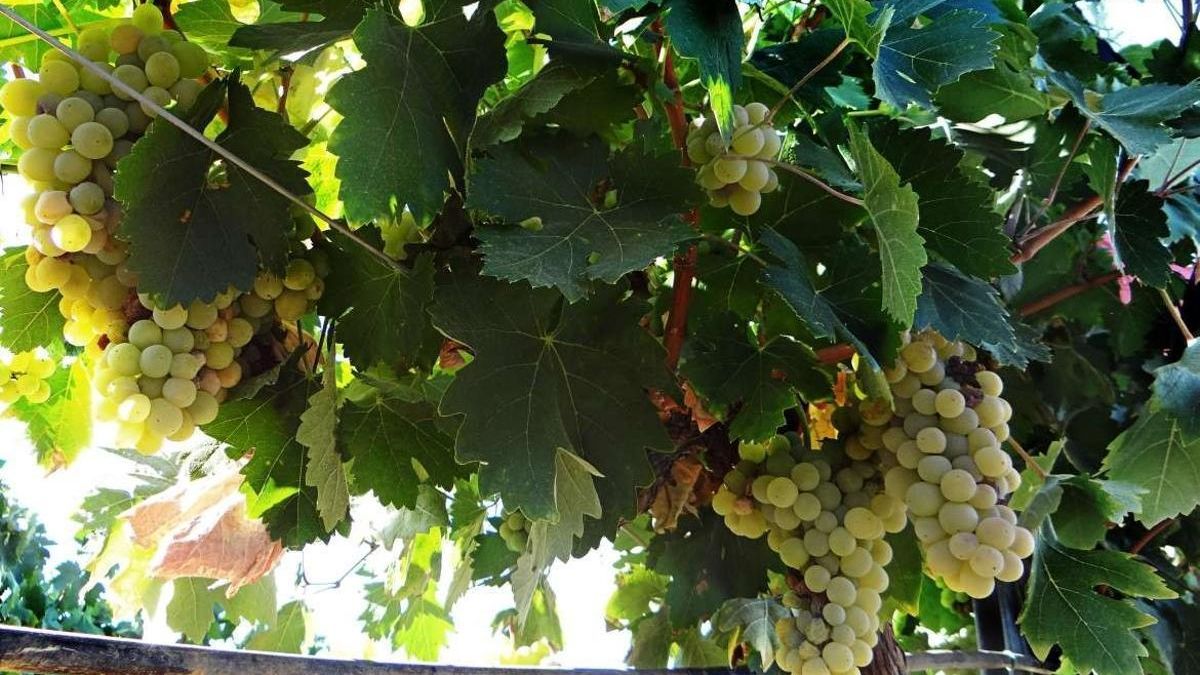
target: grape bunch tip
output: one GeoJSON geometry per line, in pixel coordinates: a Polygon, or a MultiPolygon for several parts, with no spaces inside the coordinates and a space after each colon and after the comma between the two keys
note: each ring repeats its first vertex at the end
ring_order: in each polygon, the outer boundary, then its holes
{"type": "Polygon", "coordinates": [[[718,208],[728,207],[738,215],[749,216],[758,211],[761,205],[761,195],[776,190],[779,184],[778,176],[770,165],[781,149],[782,137],[770,124],[770,110],[766,105],[756,102],[744,106],[733,105],[734,128],[729,143],[722,137],[714,118],[700,118],[687,135],[686,151],[689,159],[700,167],[696,180],[707,192],[711,205],[718,208]]]}

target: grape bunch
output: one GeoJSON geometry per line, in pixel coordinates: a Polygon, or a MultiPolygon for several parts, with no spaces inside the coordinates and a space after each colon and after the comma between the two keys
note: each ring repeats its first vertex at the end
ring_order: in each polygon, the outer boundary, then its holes
{"type": "Polygon", "coordinates": [[[51,395],[50,385],[45,381],[53,374],[57,367],[56,361],[43,349],[14,353],[0,349],[0,413],[9,406],[23,398],[29,403],[34,404],[44,403],[51,395]]]}
{"type": "Polygon", "coordinates": [[[980,599],[991,594],[996,580],[1015,581],[1023,575],[1023,560],[1033,553],[1033,534],[1018,525],[1015,512],[1003,502],[1021,483],[1020,475],[999,445],[1009,438],[1010,405],[1002,398],[1003,382],[997,374],[986,369],[971,346],[951,341],[932,331],[917,335],[903,347],[894,366],[885,372],[894,398],[894,411],[883,402],[867,400],[859,407],[864,426],[859,440],[865,451],[882,447],[895,461],[884,477],[887,494],[904,501],[924,551],[928,569],[951,589],[980,599]]]}
{"type": "MultiPolygon", "coordinates": [[[[165,304],[138,289],[138,277],[126,266],[127,244],[117,236],[123,212],[112,196],[114,170],[152,123],[155,112],[112,88],[108,82],[55,52],[46,54],[36,79],[17,79],[0,87],[0,104],[12,117],[11,136],[22,152],[17,168],[35,190],[23,205],[33,242],[26,250],[26,286],[37,292],[58,292],[65,341],[83,350],[83,357],[93,364],[97,419],[117,424],[117,443],[149,454],[158,450],[165,440],[182,441],[216,418],[218,406],[247,373],[259,373],[281,360],[271,345],[275,330],[308,314],[322,294],[329,265],[320,251],[310,251],[299,240],[282,276],[262,271],[249,289],[229,288],[208,302],[198,300],[185,306],[165,304]]],[[[188,109],[203,88],[198,79],[211,65],[209,54],[174,31],[164,30],[161,12],[152,4],[138,5],[131,20],[108,29],[91,27],[78,35],[77,51],[132,88],[165,107],[188,109]]],[[[31,400],[49,393],[38,387],[31,400]]]]}
{"type": "Polygon", "coordinates": [[[504,515],[498,529],[500,537],[511,551],[518,553],[524,552],[528,539],[530,522],[518,511],[513,511],[504,515]]]}
{"type": "Polygon", "coordinates": [[[740,462],[725,477],[713,500],[713,507],[733,533],[752,538],[767,537],[768,544],[803,581],[804,595],[790,592],[783,598],[792,615],[779,621],[775,628],[783,647],[776,660],[785,672],[818,675],[833,673],[855,673],[872,662],[879,626],[878,614],[889,580],[884,568],[892,558],[892,548],[883,538],[887,532],[900,532],[907,524],[904,502],[886,493],[879,468],[865,457],[858,458],[829,442],[819,452],[793,446],[787,437],[779,435],[766,444],[743,443],[739,446],[740,462]]]}
{"type": "Polygon", "coordinates": [[[771,126],[770,111],[765,104],[754,102],[744,107],[737,105],[733,106],[734,129],[728,144],[722,136],[714,118],[700,119],[688,135],[686,148],[689,159],[700,167],[696,180],[707,192],[711,205],[720,208],[727,206],[739,215],[748,216],[757,212],[761,204],[761,195],[776,190],[780,181],[770,164],[779,153],[782,141],[780,134],[771,126]]]}

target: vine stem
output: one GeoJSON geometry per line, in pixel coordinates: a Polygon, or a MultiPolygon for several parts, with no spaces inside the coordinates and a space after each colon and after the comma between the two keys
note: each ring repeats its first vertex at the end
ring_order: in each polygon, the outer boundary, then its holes
{"type": "Polygon", "coordinates": [[[1092,279],[1063,288],[1044,297],[1024,305],[1018,309],[1018,314],[1022,317],[1027,317],[1036,314],[1088,290],[1105,285],[1121,277],[1120,272],[1110,272],[1092,279]]]}
{"type": "Polygon", "coordinates": [[[842,201],[861,207],[865,205],[864,201],[860,199],[842,192],[824,182],[814,175],[794,165],[788,163],[775,160],[763,159],[759,160],[773,167],[787,171],[800,177],[816,186],[828,194],[842,201]]]}
{"type": "Polygon", "coordinates": [[[1191,344],[1195,337],[1188,327],[1180,312],[1178,307],[1165,289],[1159,288],[1158,292],[1167,310],[1187,343],[1191,344]]]}
{"type": "Polygon", "coordinates": [[[850,44],[850,40],[848,36],[834,47],[826,57],[816,64],[789,89],[769,111],[763,123],[770,123],[783,107],[802,86],[839,56],[850,44]]]}
{"type": "Polygon", "coordinates": [[[1033,470],[1044,482],[1048,475],[1046,471],[1036,462],[1032,456],[1015,438],[1010,436],[1008,442],[1031,470],[1033,470]]]}
{"type": "Polygon", "coordinates": [[[403,274],[407,274],[406,270],[398,263],[360,237],[344,223],[333,218],[299,198],[273,179],[188,124],[175,115],[65,44],[27,20],[6,4],[0,3],[0,14],[12,21],[64,54],[84,68],[106,81],[115,89],[122,92],[154,112],[156,116],[165,120],[220,156],[276,192],[286,199],[366,250],[390,268],[403,274]]]}
{"type": "MultiPolygon", "coordinates": [[[[1085,219],[1103,204],[1103,196],[1096,194],[1080,202],[1066,211],[1057,221],[1037,230],[1023,240],[1018,250],[1009,260],[1015,264],[1024,263],[1031,259],[1043,248],[1071,227],[1075,223],[1085,219]]],[[[1118,185],[1126,179],[1138,162],[1140,156],[1133,156],[1124,163],[1118,175],[1118,185]]]]}
{"type": "Polygon", "coordinates": [[[1056,671],[1044,667],[1041,663],[1029,656],[1011,652],[989,651],[984,650],[972,651],[931,650],[906,655],[906,672],[950,670],[1005,669],[1035,673],[1042,675],[1052,675],[1056,671]]]}
{"type": "Polygon", "coordinates": [[[1035,221],[1040,220],[1045,213],[1053,204],[1057,196],[1058,191],[1071,163],[1077,154],[1082,142],[1086,136],[1091,127],[1091,120],[1087,120],[1082,126],[1064,162],[1053,183],[1050,191],[1044,203],[1033,220],[1035,221]]]}
{"type": "Polygon", "coordinates": [[[1175,522],[1175,518],[1166,518],[1149,530],[1130,547],[1129,552],[1132,555],[1137,555],[1149,544],[1167,529],[1175,522]]]}
{"type": "Polygon", "coordinates": [[[691,245],[684,254],[676,255],[673,262],[674,277],[672,303],[665,333],[664,342],[667,352],[666,360],[669,368],[674,371],[678,363],[686,335],[687,322],[692,296],[692,285],[695,278],[695,270],[697,259],[697,248],[691,245]]]}

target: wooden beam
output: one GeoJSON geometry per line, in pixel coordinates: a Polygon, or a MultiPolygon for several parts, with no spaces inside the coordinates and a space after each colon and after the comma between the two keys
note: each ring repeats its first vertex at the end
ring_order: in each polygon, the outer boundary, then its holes
{"type": "Polygon", "coordinates": [[[231,650],[171,644],[157,644],[127,639],[6,626],[0,626],[0,671],[34,672],[56,675],[310,675],[317,673],[324,675],[511,675],[515,672],[550,673],[577,673],[581,675],[628,675],[633,672],[649,675],[722,675],[734,672],[728,669],[630,670],[608,669],[574,669],[568,670],[470,667],[424,664],[386,663],[295,655],[231,650]]]}

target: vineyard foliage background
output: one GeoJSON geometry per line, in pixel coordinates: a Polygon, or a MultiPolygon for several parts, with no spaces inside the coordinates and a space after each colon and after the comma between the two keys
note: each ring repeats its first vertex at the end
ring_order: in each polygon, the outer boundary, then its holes
{"type": "MultiPolygon", "coordinates": [[[[86,501],[79,538],[102,549],[88,571],[108,588],[117,617],[131,618],[173,584],[166,620],[192,643],[233,637],[253,649],[299,650],[304,636],[301,603],[274,610],[274,588],[248,571],[313,542],[345,536],[368,495],[395,515],[371,543],[393,557],[387,575],[367,585],[365,630],[420,659],[438,658],[452,605],[471,584],[513,585],[514,611],[496,618],[530,662],[562,643],[545,570],[611,539],[623,555],[608,622],[633,633],[632,666],[771,664],[783,591],[796,585],[765,541],[735,537],[708,504],[742,444],[788,432],[799,447],[857,427],[856,398],[891,400],[886,374],[907,332],[928,329],[975,346],[1006,383],[1012,458],[1024,480],[1011,502],[1038,540],[1024,580],[1004,585],[1031,651],[1054,668],[1115,674],[1200,671],[1195,562],[1200,553],[1200,357],[1188,327],[1200,326],[1196,285],[1200,219],[1194,176],[1200,161],[1200,47],[1187,1],[1181,38],[1116,52],[1087,19],[1086,3],[916,0],[789,2],[717,0],[496,0],[386,3],[362,0],[195,0],[161,5],[167,22],[214,60],[194,105],[172,110],[329,218],[316,217],[158,118],[115,169],[113,193],[124,214],[114,236],[127,245],[138,292],[166,305],[213,301],[231,287],[244,291],[300,254],[321,262],[323,293],[299,320],[282,322],[273,364],[243,376],[202,431],[213,442],[173,446],[141,459],[136,491],[98,485],[86,501]],[[748,217],[707,198],[684,148],[690,122],[702,117],[727,140],[738,124],[734,106],[763,101],[783,135],[775,188],[748,217]],[[243,570],[177,565],[182,525],[208,549],[232,545],[243,570]],[[249,519],[199,525],[211,504],[244,503],[249,519]]],[[[0,343],[15,353],[42,347],[58,362],[47,401],[13,403],[46,467],[66,470],[79,453],[112,437],[92,411],[104,401],[89,385],[97,352],[64,344],[57,295],[26,288],[27,257],[14,247],[0,265],[0,343]]],[[[887,538],[895,552],[881,617],[905,650],[928,649],[931,630],[964,647],[974,643],[973,604],[926,574],[911,528],[887,538]]],[[[14,2],[20,16],[70,44],[86,29],[118,25],[132,7],[116,0],[14,2]]],[[[14,23],[0,19],[0,55],[10,79],[35,76],[50,48],[14,23]]],[[[52,583],[33,575],[17,585],[67,587],[62,612],[78,612],[80,570],[64,567],[52,583]]],[[[101,612],[56,626],[131,632],[101,612]]],[[[41,555],[36,535],[22,535],[17,558],[41,555]]],[[[6,140],[9,165],[23,152],[6,140]]]]}

